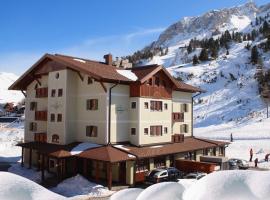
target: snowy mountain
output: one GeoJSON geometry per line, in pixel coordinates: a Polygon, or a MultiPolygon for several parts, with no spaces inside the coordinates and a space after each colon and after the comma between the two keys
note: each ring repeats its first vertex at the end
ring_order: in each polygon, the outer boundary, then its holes
{"type": "Polygon", "coordinates": [[[8,88],[14,81],[18,79],[18,78],[19,77],[12,73],[0,72],[0,104],[3,104],[7,102],[12,102],[16,103],[22,100],[24,97],[21,92],[16,91],[12,91],[8,90],[8,88]]]}
{"type": "MultiPolygon", "coordinates": [[[[270,131],[265,127],[269,125],[270,121],[266,119],[266,105],[258,91],[258,82],[254,77],[257,71],[257,65],[252,65],[250,61],[251,51],[247,46],[251,48],[256,45],[259,46],[268,40],[258,32],[262,30],[263,22],[258,22],[258,18],[269,23],[270,19],[270,4],[258,7],[253,3],[247,3],[247,4],[235,7],[218,10],[214,10],[197,17],[186,17],[180,21],[170,26],[159,36],[158,40],[143,49],[141,52],[154,52],[148,59],[139,60],[144,64],[160,64],[164,66],[174,75],[179,77],[187,83],[204,88],[207,92],[197,97],[194,109],[195,127],[195,134],[199,136],[209,135],[210,137],[223,139],[229,137],[230,133],[233,133],[235,137],[244,138],[252,138],[256,132],[257,136],[270,138],[270,131]],[[241,35],[241,42],[236,42],[232,41],[228,43],[228,51],[222,46],[218,51],[217,59],[211,58],[207,61],[202,61],[198,64],[194,66],[192,60],[194,55],[199,56],[202,48],[198,47],[194,48],[192,52],[188,52],[187,47],[192,39],[200,40],[212,38],[214,39],[220,39],[226,30],[232,34],[239,32],[241,35]],[[243,35],[250,34],[255,29],[258,33],[255,39],[243,39],[243,35]],[[166,53],[154,50],[166,49],[166,53]]],[[[270,67],[270,58],[269,53],[259,48],[259,51],[265,71],[270,67]]]]}

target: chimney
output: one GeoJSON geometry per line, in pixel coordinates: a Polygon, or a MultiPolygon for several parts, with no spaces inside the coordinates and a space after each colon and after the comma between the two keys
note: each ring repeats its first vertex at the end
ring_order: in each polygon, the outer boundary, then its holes
{"type": "Polygon", "coordinates": [[[106,54],[105,56],[104,54],[105,63],[108,65],[112,65],[113,60],[112,59],[112,54],[106,54]]]}

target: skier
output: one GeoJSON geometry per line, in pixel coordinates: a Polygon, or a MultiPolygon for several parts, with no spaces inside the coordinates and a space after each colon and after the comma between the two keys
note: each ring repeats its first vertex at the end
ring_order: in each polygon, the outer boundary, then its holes
{"type": "Polygon", "coordinates": [[[258,159],[257,157],[254,161],[255,165],[255,168],[259,167],[257,166],[258,164],[258,159]]]}
{"type": "Polygon", "coordinates": [[[230,141],[233,142],[233,134],[231,133],[230,137],[230,141]]]}
{"type": "Polygon", "coordinates": [[[253,154],[253,149],[251,147],[250,152],[250,162],[252,162],[253,154]]]}

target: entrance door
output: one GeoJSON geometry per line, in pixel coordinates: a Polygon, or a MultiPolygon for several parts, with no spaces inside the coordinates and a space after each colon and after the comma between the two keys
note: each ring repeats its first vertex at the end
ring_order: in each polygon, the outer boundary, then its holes
{"type": "Polygon", "coordinates": [[[127,183],[126,182],[126,162],[121,162],[119,166],[119,182],[123,184],[127,183]]]}

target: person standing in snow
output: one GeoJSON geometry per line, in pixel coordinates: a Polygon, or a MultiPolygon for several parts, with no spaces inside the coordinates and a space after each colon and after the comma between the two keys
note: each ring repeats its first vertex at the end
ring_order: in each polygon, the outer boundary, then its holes
{"type": "Polygon", "coordinates": [[[255,165],[255,168],[259,167],[257,166],[258,164],[258,159],[257,157],[254,161],[255,165]]]}
{"type": "Polygon", "coordinates": [[[250,162],[252,162],[253,154],[253,149],[251,147],[250,152],[250,162]]]}
{"type": "Polygon", "coordinates": [[[230,137],[230,141],[233,142],[233,134],[231,133],[230,137]]]}

